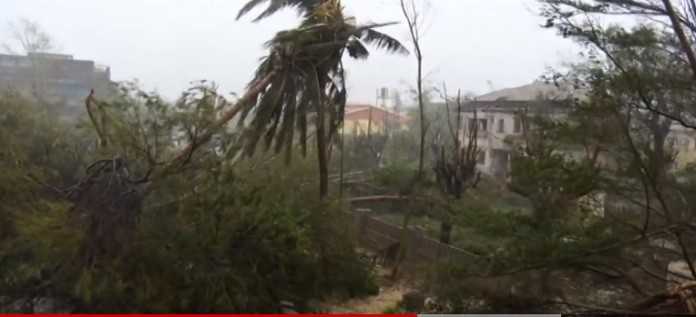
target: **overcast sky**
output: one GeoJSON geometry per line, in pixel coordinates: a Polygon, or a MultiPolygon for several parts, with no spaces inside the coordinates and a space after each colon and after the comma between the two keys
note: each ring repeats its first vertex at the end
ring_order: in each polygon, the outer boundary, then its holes
{"type": "MultiPolygon", "coordinates": [[[[251,77],[258,60],[265,53],[262,46],[276,31],[296,25],[298,18],[293,10],[258,23],[250,23],[251,16],[240,21],[235,21],[236,13],[247,0],[3,0],[0,6],[0,27],[21,17],[40,23],[57,40],[62,52],[111,66],[113,80],[139,79],[148,89],[155,89],[167,97],[174,98],[194,80],[205,79],[216,81],[226,92],[240,92],[251,77]]],[[[430,26],[423,41],[424,61],[429,81],[437,83],[446,82],[452,91],[456,88],[477,93],[489,92],[491,86],[496,89],[526,84],[536,79],[549,67],[555,67],[575,58],[575,44],[539,26],[545,21],[538,16],[536,0],[431,0],[431,8],[428,15],[430,26]]],[[[382,86],[405,90],[414,82],[416,66],[413,57],[386,55],[373,50],[373,55],[366,61],[348,63],[350,102],[374,102],[376,89],[382,86]]],[[[363,22],[401,21],[398,0],[343,0],[348,12],[363,22]]],[[[402,24],[381,30],[407,43],[407,28],[402,24]]],[[[2,27],[0,42],[6,42],[8,35],[7,28],[2,27]]]]}

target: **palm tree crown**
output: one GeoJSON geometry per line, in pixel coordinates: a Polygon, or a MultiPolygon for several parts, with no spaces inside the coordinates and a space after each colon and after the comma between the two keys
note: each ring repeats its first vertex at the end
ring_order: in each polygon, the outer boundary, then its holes
{"type": "Polygon", "coordinates": [[[256,7],[266,2],[269,6],[254,20],[257,21],[271,15],[282,8],[296,7],[303,16],[303,20],[298,27],[280,32],[266,44],[270,53],[263,58],[250,85],[273,73],[270,86],[258,97],[257,103],[248,105],[241,114],[244,119],[253,109],[254,118],[251,120],[246,147],[247,154],[252,154],[259,140],[263,138],[268,149],[275,140],[275,150],[287,149],[288,157],[295,137],[295,130],[299,133],[298,141],[306,151],[308,120],[323,118],[328,126],[324,136],[330,140],[343,119],[342,115],[346,100],[345,77],[342,61],[343,54],[347,51],[352,58],[365,59],[369,54],[366,43],[388,51],[405,54],[409,53],[400,42],[373,29],[392,23],[357,25],[354,18],[344,16],[341,0],[251,0],[240,10],[238,18],[248,13],[256,7]]]}
{"type": "Polygon", "coordinates": [[[242,117],[239,123],[244,124],[249,113],[253,112],[250,127],[246,131],[244,148],[247,155],[252,155],[259,141],[263,138],[267,151],[275,143],[275,153],[285,149],[286,161],[290,160],[293,146],[297,140],[306,156],[308,133],[308,122],[312,121],[316,140],[319,171],[319,195],[322,200],[328,196],[328,171],[329,149],[339,125],[343,122],[343,116],[346,100],[345,74],[342,59],[346,50],[352,58],[364,59],[370,56],[365,44],[370,44],[391,52],[408,53],[404,46],[396,40],[373,29],[392,23],[358,25],[353,17],[345,17],[341,0],[251,0],[239,11],[239,18],[263,3],[269,3],[267,7],[254,21],[265,18],[283,8],[296,7],[304,18],[298,27],[277,33],[266,45],[270,53],[263,58],[249,87],[258,87],[258,83],[268,83],[260,93],[242,109],[242,117]],[[295,137],[295,132],[299,132],[299,137],[295,137]]]}

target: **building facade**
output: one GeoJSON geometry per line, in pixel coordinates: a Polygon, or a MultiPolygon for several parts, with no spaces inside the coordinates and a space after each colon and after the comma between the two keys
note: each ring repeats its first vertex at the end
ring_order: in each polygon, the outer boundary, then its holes
{"type": "Polygon", "coordinates": [[[382,108],[370,105],[363,105],[353,104],[345,106],[344,125],[344,133],[347,135],[359,135],[369,133],[384,134],[387,129],[400,130],[405,129],[409,120],[407,116],[382,108]]]}
{"type": "Polygon", "coordinates": [[[98,66],[92,61],[74,59],[72,55],[37,53],[30,53],[26,55],[8,55],[0,54],[0,90],[13,90],[48,104],[64,107],[62,114],[69,116],[75,115],[84,109],[84,100],[93,88],[98,96],[105,97],[111,93],[111,87],[110,68],[98,66]]]}
{"type": "Polygon", "coordinates": [[[696,130],[684,127],[680,124],[675,123],[672,128],[668,140],[676,153],[675,160],[675,168],[678,169],[683,168],[690,164],[696,162],[696,130]]]}
{"type": "Polygon", "coordinates": [[[478,162],[478,169],[483,173],[499,179],[507,179],[513,150],[513,139],[521,137],[524,128],[522,120],[524,114],[531,116],[544,116],[550,118],[559,119],[565,117],[568,109],[561,101],[543,101],[539,100],[523,101],[497,100],[499,101],[476,101],[468,102],[462,110],[462,127],[459,138],[465,145],[468,141],[470,132],[476,126],[477,145],[480,151],[478,162]]]}
{"type": "MultiPolygon", "coordinates": [[[[467,131],[475,123],[478,127],[478,134],[477,143],[481,151],[479,158],[479,168],[481,172],[500,179],[507,179],[510,168],[510,163],[513,146],[509,141],[521,136],[523,128],[521,114],[525,113],[529,116],[541,116],[556,120],[564,120],[570,110],[569,104],[565,101],[572,97],[579,97],[564,94],[562,89],[536,82],[529,85],[497,91],[479,97],[474,101],[467,103],[462,110],[463,128],[460,132],[460,139],[464,142],[468,141],[467,131]]],[[[696,162],[696,130],[687,128],[675,122],[670,129],[668,140],[668,145],[676,152],[674,168],[679,169],[696,162]]],[[[601,157],[602,164],[609,166],[615,162],[609,157],[601,157]]],[[[583,154],[579,152],[570,151],[564,153],[571,157],[579,157],[583,154]]]]}

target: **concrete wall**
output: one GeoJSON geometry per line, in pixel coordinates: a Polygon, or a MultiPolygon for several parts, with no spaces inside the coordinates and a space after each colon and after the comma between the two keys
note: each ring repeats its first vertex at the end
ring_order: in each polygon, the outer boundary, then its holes
{"type": "Polygon", "coordinates": [[[407,247],[407,253],[406,258],[411,261],[429,261],[451,260],[464,261],[477,259],[478,255],[463,250],[450,245],[443,244],[438,241],[426,236],[421,232],[413,229],[409,229],[404,232],[400,226],[390,224],[369,215],[369,212],[356,211],[352,213],[353,220],[360,243],[365,247],[376,251],[383,250],[392,245],[401,241],[401,237],[405,234],[407,247]]]}

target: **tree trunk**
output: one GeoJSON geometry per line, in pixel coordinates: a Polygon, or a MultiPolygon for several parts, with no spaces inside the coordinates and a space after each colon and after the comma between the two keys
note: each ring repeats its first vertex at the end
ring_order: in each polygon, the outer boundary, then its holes
{"type": "Polygon", "coordinates": [[[236,116],[243,108],[251,103],[256,103],[258,95],[266,89],[270,84],[272,79],[275,75],[275,72],[271,72],[262,79],[254,84],[228,111],[224,112],[220,118],[214,122],[207,128],[203,134],[191,142],[170,161],[162,170],[163,173],[170,169],[175,167],[181,164],[185,164],[196,149],[201,145],[207,143],[216,132],[236,116]]]}
{"type": "Polygon", "coordinates": [[[422,63],[423,57],[420,44],[421,28],[420,24],[422,16],[420,16],[416,10],[415,3],[416,2],[410,1],[411,9],[410,13],[404,0],[400,0],[400,4],[402,13],[406,21],[411,39],[414,47],[418,70],[417,75],[417,93],[420,116],[420,135],[419,158],[419,165],[416,177],[416,181],[420,181],[423,176],[424,168],[424,164],[425,142],[427,130],[426,124],[422,86],[422,76],[423,78],[422,63]]]}
{"type": "Polygon", "coordinates": [[[424,166],[425,141],[427,132],[426,127],[423,96],[422,89],[422,59],[419,46],[417,44],[418,50],[417,48],[418,67],[417,90],[419,107],[420,117],[420,138],[419,159],[418,176],[418,180],[421,180],[423,176],[424,166]]]}
{"type": "Polygon", "coordinates": [[[682,26],[679,18],[670,0],[663,0],[663,3],[672,24],[673,29],[679,41],[683,51],[686,56],[692,71],[692,74],[696,80],[696,56],[682,26]]]}
{"type": "Polygon", "coordinates": [[[328,177],[329,176],[328,169],[327,155],[326,151],[325,140],[322,138],[318,138],[318,153],[319,175],[320,179],[319,185],[320,199],[325,200],[328,195],[328,186],[329,182],[328,177]]]}
{"type": "Polygon", "coordinates": [[[319,171],[319,194],[320,200],[324,201],[328,196],[329,175],[328,168],[328,157],[326,134],[325,132],[326,126],[323,109],[318,109],[317,128],[317,134],[316,132],[317,144],[318,163],[319,171]]]}
{"type": "MultiPolygon", "coordinates": [[[[153,168],[141,182],[146,183],[145,187],[142,194],[144,197],[153,187],[153,181],[157,181],[167,175],[170,171],[187,164],[189,160],[197,148],[210,141],[213,135],[226,124],[230,121],[245,107],[256,102],[258,97],[271,83],[271,81],[275,75],[275,71],[268,74],[263,78],[255,82],[239,100],[228,110],[223,113],[220,118],[215,121],[200,135],[189,143],[185,148],[180,151],[170,160],[160,168],[153,168]]],[[[95,102],[92,90],[86,100],[86,107],[91,120],[100,138],[100,144],[107,145],[103,133],[103,127],[100,128],[92,111],[95,102]]]]}
{"type": "Polygon", "coordinates": [[[339,185],[339,197],[343,199],[344,179],[344,159],[345,151],[344,153],[345,139],[345,123],[342,123],[341,130],[341,135],[340,152],[341,158],[340,156],[339,185]]]}

